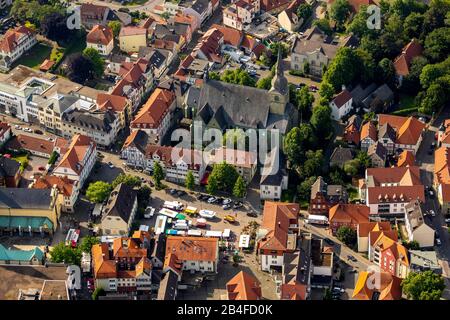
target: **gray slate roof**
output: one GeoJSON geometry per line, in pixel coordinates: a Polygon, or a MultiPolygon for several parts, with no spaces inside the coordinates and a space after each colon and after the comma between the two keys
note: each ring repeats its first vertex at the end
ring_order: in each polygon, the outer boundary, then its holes
{"type": "Polygon", "coordinates": [[[123,183],[121,183],[113,190],[108,200],[102,220],[109,216],[114,216],[122,218],[125,223],[129,221],[134,203],[137,193],[133,189],[133,188],[123,183]]]}
{"type": "Polygon", "coordinates": [[[51,189],[39,189],[17,188],[0,188],[0,208],[23,209],[49,209],[51,202],[51,189]]]}

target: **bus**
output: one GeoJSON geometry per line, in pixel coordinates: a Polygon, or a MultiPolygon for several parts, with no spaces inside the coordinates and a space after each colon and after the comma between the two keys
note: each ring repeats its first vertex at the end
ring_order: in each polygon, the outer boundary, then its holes
{"type": "Polygon", "coordinates": [[[308,219],[305,219],[305,223],[310,224],[316,224],[325,225],[329,224],[328,219],[326,216],[318,215],[310,215],[309,214],[308,219]]]}

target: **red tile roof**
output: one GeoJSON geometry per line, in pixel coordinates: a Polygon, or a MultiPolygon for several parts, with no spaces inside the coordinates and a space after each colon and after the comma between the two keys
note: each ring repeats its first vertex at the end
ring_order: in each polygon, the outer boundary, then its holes
{"type": "Polygon", "coordinates": [[[45,176],[41,176],[37,178],[35,183],[33,183],[32,188],[35,189],[50,189],[56,185],[59,192],[66,197],[70,197],[73,192],[74,186],[76,182],[65,177],[54,176],[52,175],[45,176]]]}
{"type": "Polygon", "coordinates": [[[274,250],[287,250],[288,246],[288,233],[291,222],[297,222],[299,211],[299,204],[293,203],[287,203],[266,201],[264,205],[263,216],[261,227],[262,228],[268,231],[265,237],[261,241],[259,245],[259,249],[274,250]]]}
{"type": "Polygon", "coordinates": [[[351,124],[345,128],[344,136],[346,141],[354,143],[356,145],[358,145],[360,141],[360,133],[356,125],[355,124],[351,124]]]}
{"type": "Polygon", "coordinates": [[[32,30],[24,26],[20,26],[13,29],[9,29],[0,40],[0,51],[4,52],[9,53],[13,52],[16,48],[18,43],[22,37],[27,36],[31,36],[35,33],[32,30]]]}
{"type": "Polygon", "coordinates": [[[388,183],[401,185],[405,186],[418,185],[422,185],[420,177],[420,168],[416,166],[409,167],[401,167],[379,168],[367,168],[367,177],[372,177],[375,186],[379,186],[382,184],[388,184],[388,183]]]}
{"type": "Polygon", "coordinates": [[[136,26],[125,26],[127,27],[122,27],[120,31],[119,37],[127,36],[142,35],[147,35],[147,29],[142,27],[136,26]]]}
{"type": "Polygon", "coordinates": [[[105,46],[109,44],[113,39],[113,34],[112,29],[107,26],[105,26],[95,25],[92,29],[87,35],[86,38],[86,42],[89,43],[105,45],[105,46]]]}
{"type": "Polygon", "coordinates": [[[229,27],[223,25],[213,24],[211,28],[214,28],[218,30],[223,34],[224,40],[224,44],[226,44],[239,48],[239,44],[240,45],[244,35],[243,32],[233,28],[229,27]]]}
{"type": "Polygon", "coordinates": [[[361,130],[360,141],[361,141],[366,138],[369,137],[374,141],[377,141],[377,131],[375,125],[371,122],[369,121],[362,126],[361,130]]]}
{"type": "Polygon", "coordinates": [[[394,60],[394,67],[397,74],[403,76],[407,76],[410,72],[409,68],[413,59],[414,58],[422,55],[423,49],[417,39],[413,39],[402,49],[402,53],[394,60]]]}
{"type": "Polygon", "coordinates": [[[329,219],[330,223],[338,223],[357,224],[369,222],[369,214],[370,210],[368,206],[364,205],[354,204],[337,204],[329,209],[329,219]]]}
{"type": "Polygon", "coordinates": [[[386,231],[391,230],[391,227],[390,222],[386,221],[384,222],[365,222],[358,224],[358,236],[361,237],[368,237],[370,232],[377,231],[386,231]]]}
{"type": "Polygon", "coordinates": [[[379,127],[387,123],[396,130],[397,135],[396,139],[396,143],[401,144],[412,145],[416,145],[421,136],[422,133],[425,128],[425,124],[417,119],[413,117],[404,117],[392,115],[382,114],[378,114],[378,121],[379,127]]]}
{"type": "Polygon", "coordinates": [[[163,119],[164,115],[168,112],[169,108],[175,100],[175,96],[173,92],[163,89],[157,88],[152,94],[148,100],[144,105],[131,123],[131,128],[157,128],[163,119]]]}
{"type": "Polygon", "coordinates": [[[45,139],[35,137],[23,134],[19,134],[7,142],[7,148],[14,150],[28,150],[49,155],[53,152],[55,144],[52,142],[45,139]]]}
{"type": "Polygon", "coordinates": [[[195,237],[169,236],[166,241],[166,259],[170,254],[175,254],[177,258],[181,261],[208,261],[215,262],[218,258],[218,238],[195,237]]]}
{"type": "Polygon", "coordinates": [[[436,184],[450,184],[450,148],[442,146],[435,151],[434,166],[434,180],[436,184]]]}
{"type": "Polygon", "coordinates": [[[368,192],[369,203],[373,204],[378,203],[408,202],[415,200],[425,201],[424,189],[424,185],[414,185],[412,186],[402,186],[380,187],[372,187],[368,188],[367,192],[368,192]]]}
{"type": "Polygon", "coordinates": [[[399,156],[398,158],[397,165],[399,167],[410,166],[414,166],[415,164],[415,158],[413,152],[408,150],[404,150],[399,156]]]}
{"type": "Polygon", "coordinates": [[[352,99],[352,97],[349,91],[345,89],[335,96],[332,101],[334,102],[338,109],[339,108],[340,108],[346,103],[352,99]]]}
{"type": "Polygon", "coordinates": [[[377,274],[370,273],[366,271],[361,271],[358,276],[352,296],[352,299],[357,300],[372,300],[375,292],[379,292],[378,300],[400,300],[402,296],[401,283],[402,279],[394,276],[386,272],[377,272],[377,274]],[[372,280],[375,277],[380,279],[380,288],[374,288],[372,280]]]}
{"type": "Polygon", "coordinates": [[[226,288],[229,300],[260,300],[262,296],[261,287],[260,282],[254,277],[242,271],[241,271],[230,280],[226,283],[226,288]]]}
{"type": "Polygon", "coordinates": [[[56,168],[65,167],[71,169],[78,174],[80,174],[83,168],[81,164],[85,158],[88,151],[91,146],[95,146],[95,142],[89,137],[82,135],[77,134],[73,136],[71,142],[67,151],[63,156],[56,168]]]}
{"type": "Polygon", "coordinates": [[[108,109],[113,111],[119,113],[124,111],[128,103],[128,102],[127,98],[121,96],[108,94],[100,93],[99,93],[97,97],[97,104],[99,109],[102,110],[108,110],[108,109]]]}

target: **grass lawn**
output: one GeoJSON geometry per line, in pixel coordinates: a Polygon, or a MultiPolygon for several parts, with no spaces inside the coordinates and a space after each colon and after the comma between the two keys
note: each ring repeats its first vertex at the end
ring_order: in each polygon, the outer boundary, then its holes
{"type": "Polygon", "coordinates": [[[52,47],[42,43],[37,43],[31,50],[24,54],[21,58],[16,61],[15,65],[19,65],[21,64],[27,66],[31,68],[38,69],[41,64],[45,59],[49,58],[52,50],[52,47]]]}
{"type": "MultiPolygon", "coordinates": [[[[138,5],[142,5],[146,3],[149,0],[132,0],[124,4],[126,6],[138,5]]],[[[172,1],[174,0],[170,1],[171,2],[177,3],[181,2],[181,0],[179,1],[172,1]]]]}
{"type": "Polygon", "coordinates": [[[400,115],[408,115],[412,113],[417,111],[418,107],[415,104],[415,97],[413,96],[408,95],[404,94],[401,94],[398,109],[393,112],[393,114],[400,115]]]}

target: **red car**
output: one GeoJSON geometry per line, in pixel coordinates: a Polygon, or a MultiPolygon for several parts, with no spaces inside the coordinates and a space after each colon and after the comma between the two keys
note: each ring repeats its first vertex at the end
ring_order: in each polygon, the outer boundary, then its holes
{"type": "Polygon", "coordinates": [[[45,167],[40,166],[38,169],[38,170],[43,171],[45,171],[45,167]]]}

